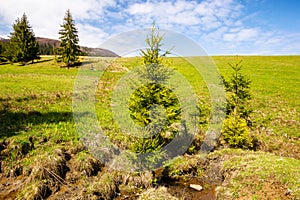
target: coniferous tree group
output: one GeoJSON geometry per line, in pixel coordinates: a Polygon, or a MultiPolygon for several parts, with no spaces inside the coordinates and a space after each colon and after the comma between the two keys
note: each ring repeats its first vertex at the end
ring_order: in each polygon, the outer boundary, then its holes
{"type": "Polygon", "coordinates": [[[38,55],[39,49],[34,33],[27,19],[27,17],[24,13],[21,19],[18,18],[13,25],[13,30],[10,34],[10,40],[8,44],[6,45],[6,49],[4,55],[8,61],[13,62],[19,62],[23,65],[24,65],[30,61],[33,63],[34,59],[38,59],[38,55]]]}
{"type": "Polygon", "coordinates": [[[33,31],[28,21],[25,12],[20,20],[19,17],[12,26],[12,31],[10,34],[10,38],[8,44],[0,43],[0,61],[9,61],[10,63],[19,62],[24,65],[31,61],[32,63],[35,59],[39,59],[39,54],[54,55],[52,54],[59,55],[57,60],[64,63],[68,68],[75,65],[79,63],[79,55],[81,54],[80,47],[78,44],[79,41],[78,36],[78,31],[73,20],[71,15],[70,10],[67,10],[64,20],[63,24],[60,26],[63,28],[59,31],[60,37],[60,44],[59,48],[56,48],[55,45],[49,44],[42,44],[40,48],[37,42],[33,31]]]}

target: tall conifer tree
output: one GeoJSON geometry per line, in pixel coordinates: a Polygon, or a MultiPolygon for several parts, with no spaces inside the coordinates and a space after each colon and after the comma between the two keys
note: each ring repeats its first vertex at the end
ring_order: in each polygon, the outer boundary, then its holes
{"type": "Polygon", "coordinates": [[[159,28],[153,23],[150,33],[146,39],[147,48],[141,51],[143,66],[137,69],[138,78],[140,79],[141,86],[132,93],[130,100],[128,104],[131,117],[135,123],[142,127],[147,127],[148,135],[149,136],[144,135],[142,138],[131,138],[134,142],[131,148],[134,152],[143,153],[154,151],[159,149],[170,141],[175,135],[177,130],[173,132],[168,136],[167,136],[166,132],[173,123],[179,122],[181,113],[178,99],[173,91],[164,85],[173,73],[172,69],[165,64],[164,59],[171,51],[162,52],[161,48],[163,44],[162,42],[164,38],[160,33],[159,28]],[[158,105],[163,107],[165,109],[165,113],[164,113],[158,109],[158,105]]]}
{"type": "Polygon", "coordinates": [[[30,61],[34,62],[33,61],[38,58],[38,54],[39,48],[33,31],[28,21],[25,12],[20,20],[19,17],[13,25],[13,30],[10,34],[10,41],[7,47],[6,57],[12,62],[20,62],[24,65],[30,61]]]}
{"type": "Polygon", "coordinates": [[[63,24],[61,25],[62,29],[59,31],[61,43],[60,44],[59,51],[60,57],[59,59],[66,64],[68,68],[72,66],[78,62],[80,53],[81,53],[80,48],[78,44],[79,41],[78,36],[78,31],[75,25],[74,21],[70,12],[68,9],[65,15],[63,24]]]}

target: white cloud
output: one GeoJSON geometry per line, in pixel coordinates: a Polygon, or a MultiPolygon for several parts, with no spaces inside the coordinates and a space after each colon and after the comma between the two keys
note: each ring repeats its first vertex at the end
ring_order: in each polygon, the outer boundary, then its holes
{"type": "Polygon", "coordinates": [[[148,3],[140,4],[133,4],[133,5],[129,7],[127,11],[131,14],[133,15],[138,14],[148,14],[152,12],[153,10],[153,4],[151,4],[147,2],[148,3]]]}
{"type": "Polygon", "coordinates": [[[247,28],[249,29],[244,29],[240,31],[237,35],[237,41],[244,41],[251,40],[255,39],[258,34],[258,31],[254,28],[247,28]]]}
{"type": "Polygon", "coordinates": [[[155,1],[153,2],[146,1],[148,2],[137,3],[130,5],[126,11],[131,16],[136,19],[136,22],[142,24],[149,23],[149,21],[156,20],[160,24],[167,24],[190,25],[196,25],[201,26],[204,30],[217,28],[223,24],[225,20],[231,19],[236,17],[242,7],[240,4],[232,0],[205,0],[199,3],[194,1],[182,0],[176,0],[172,2],[155,1]]]}
{"type": "MultiPolygon", "coordinates": [[[[42,2],[38,0],[0,0],[0,18],[2,19],[2,23],[8,27],[12,25],[16,19],[21,17],[23,13],[26,13],[30,24],[33,28],[36,35],[43,37],[58,38],[58,32],[63,21],[63,18],[67,9],[71,9],[70,10],[75,20],[75,23],[79,23],[79,21],[85,20],[100,19],[103,14],[106,7],[115,5],[115,2],[111,0],[84,0],[86,1],[76,0],[71,1],[69,0],[43,0],[42,2]]],[[[87,33],[87,30],[84,31],[87,33]]],[[[93,31],[90,33],[93,34],[93,31]]]]}
{"type": "Polygon", "coordinates": [[[226,41],[233,41],[235,38],[235,34],[231,33],[226,33],[225,35],[224,33],[223,39],[226,41]]]}
{"type": "MultiPolygon", "coordinates": [[[[113,0],[45,0],[41,1],[35,0],[0,0],[0,37],[8,37],[12,23],[25,12],[36,36],[42,37],[59,38],[58,32],[62,23],[66,10],[70,9],[79,32],[80,45],[95,47],[107,39],[120,33],[141,28],[149,28],[154,19],[161,29],[167,29],[179,32],[194,40],[207,49],[209,54],[233,54],[244,53],[255,54],[255,52],[262,53],[276,54],[276,52],[282,52],[285,54],[299,52],[300,46],[300,37],[298,33],[285,32],[276,30],[271,31],[266,28],[253,23],[253,19],[257,19],[255,12],[250,13],[244,1],[234,0],[172,0],[168,1],[158,0],[141,0],[137,1],[113,0]]],[[[134,40],[133,36],[129,39],[134,40]]]]}
{"type": "Polygon", "coordinates": [[[195,10],[199,15],[204,16],[213,16],[213,15],[219,18],[236,17],[240,14],[240,10],[241,10],[243,6],[239,3],[233,0],[207,0],[209,1],[204,1],[197,5],[197,6],[195,10]]]}
{"type": "Polygon", "coordinates": [[[110,36],[101,29],[87,24],[83,24],[79,23],[80,24],[77,24],[79,34],[80,43],[86,46],[91,47],[98,47],[105,39],[109,37],[110,36]]]}
{"type": "Polygon", "coordinates": [[[202,38],[203,38],[203,41],[214,42],[212,41],[217,41],[218,39],[223,37],[224,33],[226,33],[228,31],[228,27],[223,26],[214,31],[204,35],[202,38]]]}
{"type": "Polygon", "coordinates": [[[239,42],[244,41],[254,40],[258,35],[259,31],[255,28],[244,28],[246,29],[242,29],[236,32],[234,28],[231,33],[225,33],[223,37],[224,40],[227,41],[231,41],[229,42],[235,41],[239,42]]]}

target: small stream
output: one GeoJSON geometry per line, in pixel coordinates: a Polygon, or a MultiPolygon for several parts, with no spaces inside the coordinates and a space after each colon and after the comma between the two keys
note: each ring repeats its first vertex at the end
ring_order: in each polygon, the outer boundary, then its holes
{"type": "Polygon", "coordinates": [[[168,184],[164,186],[168,188],[168,193],[180,199],[189,200],[214,200],[216,199],[216,195],[215,190],[216,186],[214,185],[210,185],[203,183],[198,182],[196,179],[187,181],[181,180],[173,182],[168,183],[168,184]],[[190,187],[190,184],[194,184],[201,185],[204,189],[200,191],[194,189],[190,187]]]}
{"type": "MultiPolygon", "coordinates": [[[[186,200],[216,200],[216,194],[215,190],[216,186],[214,185],[210,185],[203,183],[200,182],[196,179],[192,179],[190,180],[170,180],[162,183],[156,186],[156,187],[163,186],[167,188],[167,192],[173,196],[179,198],[177,199],[186,200]],[[190,184],[195,184],[203,186],[203,190],[199,191],[194,189],[190,187],[190,184]]],[[[115,200],[133,200],[137,199],[141,195],[137,193],[128,193],[125,191],[121,191],[121,192],[120,196],[116,197],[115,200]]]]}
{"type": "MultiPolygon", "coordinates": [[[[156,177],[157,181],[155,188],[161,187],[165,187],[167,189],[167,193],[181,200],[217,200],[216,193],[216,187],[222,183],[216,177],[212,178],[207,177],[208,180],[195,176],[180,176],[175,179],[170,177],[167,174],[166,176],[163,168],[160,168],[153,171],[153,177],[156,177]],[[197,190],[189,186],[192,185],[190,184],[201,186],[203,190],[197,190]]],[[[130,199],[134,200],[139,198],[141,191],[132,191],[129,193],[126,191],[120,191],[120,195],[114,199],[121,200],[130,199]]]]}

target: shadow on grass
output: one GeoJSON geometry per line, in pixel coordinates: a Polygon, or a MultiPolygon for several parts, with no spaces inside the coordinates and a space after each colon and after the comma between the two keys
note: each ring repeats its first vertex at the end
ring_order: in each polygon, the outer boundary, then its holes
{"type": "Polygon", "coordinates": [[[95,63],[95,61],[86,61],[88,60],[81,62],[80,66],[81,64],[81,66],[85,65],[89,65],[90,64],[95,63]]]}
{"type": "MultiPolygon", "coordinates": [[[[31,61],[27,63],[25,65],[23,64],[19,64],[21,63],[16,62],[15,63],[18,63],[19,66],[26,66],[34,64],[48,62],[54,59],[52,58],[48,58],[50,59],[42,59],[36,60],[32,63],[31,61]]],[[[0,65],[1,65],[14,64],[12,63],[11,63],[8,61],[3,61],[1,62],[0,60],[0,65]]]]}
{"type": "Polygon", "coordinates": [[[41,113],[37,111],[25,112],[13,112],[9,110],[5,110],[0,111],[0,119],[1,117],[0,126],[0,139],[2,139],[10,137],[16,135],[20,133],[20,131],[26,131],[29,129],[28,124],[36,125],[43,124],[49,124],[70,121],[72,121],[72,112],[55,112],[41,113]]]}
{"type": "Polygon", "coordinates": [[[11,63],[5,61],[3,62],[0,61],[0,66],[2,65],[6,65],[11,63]]]}
{"type": "Polygon", "coordinates": [[[55,59],[51,58],[48,58],[50,59],[43,59],[35,60],[34,63],[40,63],[47,62],[55,59]]]}

